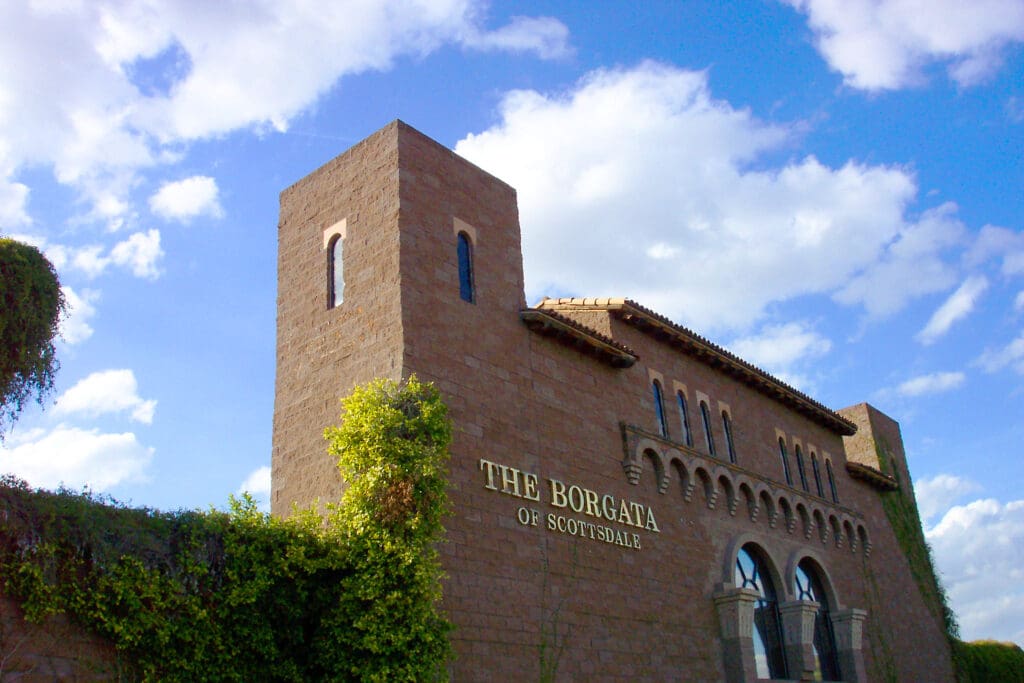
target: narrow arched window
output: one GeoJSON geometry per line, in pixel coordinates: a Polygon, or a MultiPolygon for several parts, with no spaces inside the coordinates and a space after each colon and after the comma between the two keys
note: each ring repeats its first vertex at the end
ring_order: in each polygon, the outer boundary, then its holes
{"type": "Polygon", "coordinates": [[[457,245],[459,274],[460,296],[462,300],[471,303],[475,302],[475,292],[474,279],[472,246],[468,235],[464,232],[459,232],[457,239],[458,243],[457,245]]]}
{"type": "Polygon", "coordinates": [[[730,462],[734,464],[737,462],[730,416],[729,416],[728,412],[723,410],[721,415],[722,415],[723,428],[730,462]]]}
{"type": "Polygon", "coordinates": [[[681,425],[683,433],[684,441],[687,446],[693,446],[693,440],[688,417],[688,412],[686,400],[682,391],[677,391],[677,402],[680,415],[681,425]]]}
{"type": "Polygon", "coordinates": [[[659,431],[662,437],[669,438],[669,432],[664,407],[662,387],[658,380],[654,380],[652,383],[655,408],[659,431]]]}
{"type": "Polygon", "coordinates": [[[344,280],[343,259],[343,240],[341,235],[335,235],[331,240],[328,246],[328,307],[332,308],[340,305],[343,301],[344,280]]]}
{"type": "Polygon", "coordinates": [[[749,589],[759,593],[754,608],[754,616],[750,636],[752,636],[757,679],[785,679],[787,675],[781,626],[778,608],[777,594],[766,565],[756,547],[748,543],[741,548],[737,556],[734,582],[736,587],[749,589]]]}
{"type": "Polygon", "coordinates": [[[816,602],[819,606],[815,617],[813,641],[814,673],[814,680],[833,681],[841,680],[836,653],[836,645],[831,623],[829,601],[818,573],[817,569],[811,561],[804,559],[798,564],[795,574],[795,593],[798,600],[816,602]]]}
{"type": "Polygon", "coordinates": [[[826,469],[830,492],[833,502],[838,503],[838,499],[837,490],[832,467],[831,460],[826,459],[826,469]]]}
{"type": "Polygon", "coordinates": [[[706,402],[702,401],[700,403],[700,409],[703,429],[704,431],[708,452],[711,456],[715,456],[716,454],[712,431],[709,410],[706,402]]]}
{"type": "Polygon", "coordinates": [[[793,484],[786,447],[784,439],[780,436],[779,441],[779,447],[783,470],[787,485],[792,486],[793,484]]]}
{"type": "Polygon", "coordinates": [[[797,444],[795,450],[795,455],[801,486],[804,491],[809,491],[806,475],[803,455],[799,444],[797,444]]]}
{"type": "Polygon", "coordinates": [[[818,497],[824,497],[823,489],[818,458],[816,454],[812,450],[811,459],[812,469],[818,497]]]}

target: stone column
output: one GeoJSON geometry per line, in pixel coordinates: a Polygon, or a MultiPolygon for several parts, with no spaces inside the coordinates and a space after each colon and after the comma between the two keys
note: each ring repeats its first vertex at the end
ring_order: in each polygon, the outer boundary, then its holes
{"type": "Polygon", "coordinates": [[[814,680],[815,667],[814,652],[814,634],[815,618],[819,608],[819,603],[810,601],[799,600],[779,604],[779,611],[782,623],[786,662],[789,673],[789,678],[804,681],[814,680]]]}
{"type": "Polygon", "coordinates": [[[861,683],[867,681],[863,656],[862,638],[863,632],[863,625],[867,617],[867,610],[852,608],[832,613],[831,617],[836,644],[838,662],[843,680],[853,683],[861,683]]]}
{"type": "Polygon", "coordinates": [[[741,683],[756,678],[756,667],[754,657],[753,638],[754,610],[755,604],[759,598],[759,593],[753,590],[728,586],[720,588],[713,596],[719,617],[725,672],[727,683],[741,683]]]}

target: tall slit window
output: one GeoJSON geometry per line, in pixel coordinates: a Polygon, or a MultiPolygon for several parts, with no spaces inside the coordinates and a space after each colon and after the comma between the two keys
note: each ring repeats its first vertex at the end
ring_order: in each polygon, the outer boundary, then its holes
{"type": "Polygon", "coordinates": [[[753,641],[755,666],[758,679],[783,679],[787,677],[780,617],[779,617],[777,596],[774,586],[765,564],[755,546],[749,544],[742,547],[737,556],[734,582],[737,587],[754,590],[759,594],[755,604],[751,636],[753,641]]]}
{"type": "Polygon", "coordinates": [[[729,459],[731,463],[735,464],[737,460],[734,443],[733,433],[730,416],[729,416],[728,412],[723,410],[721,415],[729,459]]]}
{"type": "Polygon", "coordinates": [[[659,380],[654,380],[652,383],[654,402],[659,431],[662,437],[668,438],[669,434],[664,405],[662,388],[659,380]]]}
{"type": "Polygon", "coordinates": [[[793,484],[786,447],[784,439],[780,436],[779,441],[779,447],[783,470],[787,485],[792,486],[793,484]]]}
{"type": "Polygon", "coordinates": [[[702,424],[706,441],[708,452],[711,456],[715,456],[716,452],[713,437],[709,409],[705,401],[700,401],[700,411],[702,420],[702,424]]]}
{"type": "Polygon", "coordinates": [[[341,235],[335,235],[331,240],[328,246],[328,307],[333,308],[340,305],[343,301],[344,280],[343,263],[343,240],[341,235]]]}
{"type": "Polygon", "coordinates": [[[826,465],[826,470],[830,492],[833,502],[838,503],[838,499],[837,490],[832,467],[831,460],[826,459],[825,463],[826,465]]]}
{"type": "Polygon", "coordinates": [[[693,446],[693,440],[688,417],[687,403],[684,395],[682,391],[677,391],[677,402],[680,415],[681,424],[683,435],[683,440],[687,446],[693,446]]]}
{"type": "Polygon", "coordinates": [[[805,559],[798,564],[795,575],[795,592],[798,600],[816,602],[819,606],[815,616],[813,642],[814,672],[814,680],[831,681],[841,681],[837,658],[835,640],[830,620],[828,599],[815,567],[809,560],[805,559]]]}
{"type": "Polygon", "coordinates": [[[816,492],[819,497],[824,497],[823,489],[818,458],[816,453],[812,452],[811,457],[811,461],[814,479],[816,487],[816,492]]]}
{"type": "Polygon", "coordinates": [[[475,290],[472,245],[468,236],[465,232],[459,232],[457,238],[457,244],[459,275],[460,296],[462,300],[471,303],[475,302],[475,290]]]}
{"type": "Polygon", "coordinates": [[[799,443],[795,449],[795,455],[801,486],[804,491],[809,491],[809,487],[807,481],[803,456],[799,443]]]}

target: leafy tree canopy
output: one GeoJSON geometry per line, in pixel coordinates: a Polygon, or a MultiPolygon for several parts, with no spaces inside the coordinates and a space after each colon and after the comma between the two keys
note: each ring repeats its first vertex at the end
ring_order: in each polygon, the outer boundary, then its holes
{"type": "Polygon", "coordinates": [[[38,249],[8,238],[0,238],[0,354],[0,441],[6,429],[19,416],[26,401],[35,395],[40,405],[52,390],[55,373],[59,367],[53,341],[58,332],[58,325],[66,306],[58,277],[52,265],[38,249]]]}

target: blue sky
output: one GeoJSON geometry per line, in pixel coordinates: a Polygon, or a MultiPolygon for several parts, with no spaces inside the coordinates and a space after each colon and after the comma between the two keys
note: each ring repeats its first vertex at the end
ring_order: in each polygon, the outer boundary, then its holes
{"type": "Polygon", "coordinates": [[[519,189],[528,301],[547,295],[628,296],[708,336],[836,409],[867,400],[900,421],[929,539],[966,637],[1024,641],[1024,458],[1024,3],[1020,0],[809,0],[684,3],[403,1],[253,2],[15,0],[0,7],[0,232],[38,244],[57,266],[73,311],[63,327],[56,404],[27,410],[0,449],[0,467],[41,486],[89,486],[132,503],[166,509],[219,506],[241,488],[267,495],[273,406],[277,197],[282,189],[394,118],[401,118],[519,189]]]}

